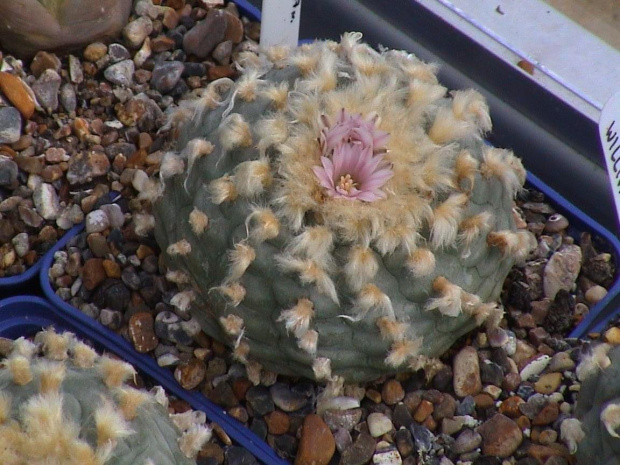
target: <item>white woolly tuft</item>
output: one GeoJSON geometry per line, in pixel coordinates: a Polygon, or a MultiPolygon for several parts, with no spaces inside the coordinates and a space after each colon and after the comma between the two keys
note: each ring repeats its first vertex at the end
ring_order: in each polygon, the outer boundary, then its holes
{"type": "Polygon", "coordinates": [[[218,205],[226,201],[232,201],[236,199],[237,193],[234,181],[231,176],[226,175],[222,177],[214,180],[209,183],[208,187],[213,203],[218,205]]]}
{"type": "Polygon", "coordinates": [[[30,359],[27,358],[21,355],[16,355],[8,358],[5,362],[7,367],[11,373],[13,382],[14,383],[21,386],[25,385],[31,382],[33,378],[33,375],[31,370],[30,359]]]}
{"type": "Polygon", "coordinates": [[[278,255],[276,260],[281,268],[284,272],[292,272],[297,273],[302,284],[314,284],[320,292],[328,296],[337,304],[339,304],[337,292],[333,281],[329,276],[326,271],[322,268],[313,260],[308,259],[304,260],[285,255],[278,255]]]}
{"type": "Polygon", "coordinates": [[[409,254],[406,260],[407,269],[417,278],[427,276],[434,272],[436,263],[435,256],[432,251],[426,248],[418,248],[409,254]]]}
{"type": "Polygon", "coordinates": [[[190,282],[190,278],[188,274],[183,271],[179,270],[168,270],[166,273],[166,279],[171,282],[177,284],[186,284],[190,282]]]}
{"type": "Polygon", "coordinates": [[[567,446],[571,455],[576,453],[578,447],[578,443],[584,439],[586,435],[579,420],[575,418],[565,418],[560,425],[560,438],[567,446]]]}
{"type": "Polygon", "coordinates": [[[243,275],[252,262],[255,260],[256,256],[255,250],[245,242],[240,242],[234,245],[234,249],[228,252],[228,258],[229,262],[228,273],[224,281],[225,284],[229,284],[238,281],[243,275]]]}
{"type": "Polygon", "coordinates": [[[103,400],[101,404],[96,408],[94,415],[97,437],[97,447],[105,446],[107,443],[116,444],[117,440],[128,436],[134,433],[120,411],[108,400],[103,400]]]}
{"type": "Polygon", "coordinates": [[[0,391],[0,427],[9,421],[12,417],[12,411],[11,407],[12,399],[8,392],[0,391]]]}
{"type": "Polygon", "coordinates": [[[252,212],[246,217],[245,224],[250,239],[260,242],[277,237],[280,231],[280,223],[275,214],[271,209],[256,206],[252,208],[252,212]]]}
{"type": "Polygon", "coordinates": [[[605,407],[600,414],[600,421],[604,424],[607,431],[611,436],[616,438],[620,438],[620,435],[616,431],[617,428],[620,427],[620,404],[614,403],[608,403],[605,407]]]}
{"type": "Polygon", "coordinates": [[[456,156],[454,170],[456,177],[457,186],[470,193],[474,187],[475,175],[478,170],[479,163],[467,150],[463,150],[456,156]],[[467,181],[467,185],[463,187],[463,181],[467,181]]]}
{"type": "Polygon", "coordinates": [[[454,194],[449,197],[434,209],[431,221],[431,233],[430,237],[432,246],[435,249],[452,245],[455,241],[457,236],[459,222],[463,213],[463,209],[469,200],[467,195],[463,194],[454,194]]]}
{"type": "Polygon", "coordinates": [[[219,137],[220,143],[224,152],[231,150],[238,147],[250,147],[253,141],[250,127],[241,115],[237,113],[233,113],[224,118],[219,127],[219,137]]]}
{"type": "Polygon", "coordinates": [[[582,359],[576,368],[576,374],[578,379],[583,382],[589,377],[595,374],[600,370],[604,370],[611,365],[611,360],[607,354],[611,350],[612,346],[606,343],[602,343],[593,347],[591,353],[583,357],[582,359]]]}
{"type": "Polygon", "coordinates": [[[332,375],[331,368],[331,359],[323,357],[317,357],[313,362],[312,367],[314,375],[317,380],[325,380],[330,379],[332,375]]]}
{"type": "Polygon", "coordinates": [[[479,168],[481,173],[485,178],[495,177],[499,178],[507,192],[513,196],[520,190],[525,181],[526,173],[522,165],[520,160],[515,157],[513,153],[509,150],[490,147],[485,147],[483,154],[483,161],[479,168]]]}
{"type": "Polygon", "coordinates": [[[203,424],[206,422],[206,415],[203,411],[190,410],[185,411],[185,412],[177,414],[171,414],[170,417],[171,420],[180,431],[186,431],[192,428],[193,426],[203,424]]]}
{"type": "Polygon", "coordinates": [[[492,231],[487,236],[487,244],[491,247],[498,247],[504,258],[511,256],[519,263],[525,260],[536,246],[536,240],[532,233],[528,231],[519,231],[515,232],[510,230],[504,230],[500,231],[492,231]]]}
{"type": "Polygon", "coordinates": [[[306,228],[302,233],[292,238],[286,250],[291,255],[300,259],[308,259],[313,261],[318,266],[330,270],[333,265],[333,258],[331,254],[333,247],[333,234],[330,229],[324,226],[312,226],[306,228]]]}
{"type": "Polygon", "coordinates": [[[450,107],[441,107],[437,112],[434,120],[428,132],[430,139],[435,143],[439,145],[443,145],[456,140],[459,140],[476,133],[476,129],[475,125],[468,121],[457,119],[450,107]]]}
{"type": "Polygon", "coordinates": [[[314,330],[307,330],[302,336],[298,338],[297,342],[299,347],[306,352],[312,357],[316,357],[318,341],[318,332],[314,330]]]}
{"type": "Polygon", "coordinates": [[[232,283],[228,284],[225,284],[221,286],[212,288],[210,291],[215,290],[225,297],[233,307],[236,307],[242,302],[246,295],[246,290],[241,284],[237,283],[232,283]]]}
{"type": "Polygon", "coordinates": [[[47,330],[41,331],[35,335],[34,343],[41,345],[44,353],[46,357],[52,360],[61,361],[65,360],[69,357],[68,352],[70,344],[72,343],[74,338],[72,334],[67,332],[60,334],[56,333],[53,328],[47,330]]]}
{"type": "Polygon", "coordinates": [[[209,219],[207,215],[196,207],[192,211],[189,215],[189,223],[191,227],[194,234],[199,235],[203,234],[206,230],[209,225],[209,219]]]}
{"type": "Polygon", "coordinates": [[[134,368],[129,363],[119,360],[113,359],[107,356],[103,356],[98,359],[97,368],[101,375],[104,383],[107,386],[111,388],[118,388],[122,386],[125,381],[135,376],[136,372],[134,368]]]}
{"type": "Polygon", "coordinates": [[[182,239],[178,241],[169,245],[166,250],[167,254],[174,256],[179,255],[184,256],[190,253],[192,249],[191,243],[189,243],[186,239],[182,239]]]}
{"type": "Polygon", "coordinates": [[[312,301],[306,298],[300,298],[295,306],[287,310],[283,310],[277,320],[278,322],[283,321],[287,332],[292,332],[298,338],[302,337],[308,330],[309,326],[314,315],[314,309],[312,301]]]}
{"type": "Polygon", "coordinates": [[[187,190],[187,183],[193,167],[197,159],[212,153],[215,148],[211,142],[200,138],[194,138],[187,143],[183,153],[187,158],[187,167],[186,178],[184,184],[185,189],[187,190]]]}
{"type": "Polygon", "coordinates": [[[220,317],[219,321],[226,334],[232,337],[238,337],[242,335],[244,331],[244,322],[242,318],[234,314],[230,314],[225,317],[220,317]]]}
{"type": "Polygon", "coordinates": [[[462,310],[462,299],[461,301],[462,290],[459,286],[449,282],[445,277],[439,276],[433,282],[433,290],[441,297],[430,298],[424,309],[427,311],[438,309],[443,315],[454,317],[458,316],[462,310]]]}
{"type": "Polygon", "coordinates": [[[492,124],[487,103],[482,95],[477,91],[472,88],[467,90],[460,90],[452,92],[453,99],[452,104],[452,109],[456,118],[474,123],[482,133],[492,130],[492,124]]]}
{"type": "Polygon", "coordinates": [[[150,394],[141,390],[127,387],[117,389],[116,394],[118,398],[119,406],[121,412],[125,420],[130,421],[136,418],[138,412],[138,408],[143,405],[155,401],[154,397],[150,394]]]}
{"type": "Polygon", "coordinates": [[[94,366],[95,362],[99,356],[95,350],[91,347],[84,343],[80,341],[76,341],[71,348],[72,358],[73,364],[78,367],[83,368],[91,368],[94,366]]]}
{"type": "Polygon", "coordinates": [[[396,368],[407,362],[409,360],[417,355],[422,344],[422,337],[415,340],[403,340],[395,342],[392,346],[384,362],[387,365],[396,368]]]}
{"type": "Polygon", "coordinates": [[[155,220],[154,216],[146,213],[137,213],[133,215],[134,230],[137,235],[142,236],[147,236],[150,231],[154,228],[155,224],[155,220]]]}
{"type": "Polygon", "coordinates": [[[458,226],[459,232],[457,238],[458,245],[461,249],[461,256],[466,259],[471,253],[470,247],[475,240],[482,234],[490,229],[493,217],[492,213],[487,210],[476,215],[463,219],[458,226]]]}
{"type": "Polygon", "coordinates": [[[404,340],[410,327],[409,323],[399,322],[389,317],[384,316],[377,318],[376,323],[380,331],[381,337],[383,340],[391,342],[398,342],[404,340]]]}
{"type": "Polygon", "coordinates": [[[358,294],[353,306],[354,316],[344,315],[339,315],[339,317],[354,321],[360,321],[371,311],[390,318],[395,319],[391,301],[389,297],[384,293],[374,284],[366,284],[358,294]]]}
{"type": "MultiPolygon", "coordinates": [[[[249,344],[245,341],[238,339],[236,344],[233,348],[233,352],[232,355],[234,359],[244,364],[248,364],[249,361],[248,358],[250,352],[250,348],[249,344]]],[[[260,378],[259,381],[260,383],[260,378]]]]}
{"type": "Polygon", "coordinates": [[[185,432],[179,440],[179,447],[182,453],[189,459],[195,459],[197,455],[200,451],[204,444],[208,442],[212,436],[212,429],[205,425],[194,425],[189,431],[185,432]]]}
{"type": "Polygon", "coordinates": [[[39,371],[39,380],[40,386],[39,390],[41,394],[59,392],[61,384],[65,378],[66,372],[66,366],[62,363],[55,361],[41,360],[37,366],[37,370],[39,371]]]}
{"type": "Polygon", "coordinates": [[[258,94],[259,84],[261,83],[260,76],[261,72],[257,70],[250,70],[245,73],[238,79],[237,84],[236,91],[240,98],[246,102],[251,102],[257,99],[258,94]]]}
{"type": "Polygon", "coordinates": [[[163,195],[164,189],[164,184],[149,177],[141,186],[141,190],[139,191],[138,200],[145,200],[154,203],[163,195]]]}
{"type": "Polygon", "coordinates": [[[266,149],[272,146],[276,146],[285,142],[289,135],[289,123],[284,116],[276,116],[276,117],[259,120],[256,125],[256,132],[259,139],[257,146],[260,154],[265,153],[266,149]]]}
{"type": "Polygon", "coordinates": [[[271,169],[268,158],[264,157],[257,160],[246,161],[237,165],[234,173],[233,180],[237,194],[246,198],[253,198],[263,193],[265,189],[271,185],[272,181],[271,169]]]}
{"type": "Polygon", "coordinates": [[[370,247],[354,246],[350,248],[347,261],[344,267],[344,271],[347,284],[354,292],[360,292],[363,286],[369,283],[375,276],[378,270],[378,263],[373,251],[370,247]]]}
{"type": "Polygon", "coordinates": [[[419,79],[413,79],[409,85],[409,92],[407,96],[407,105],[413,109],[413,110],[418,112],[427,110],[429,105],[445,96],[447,89],[444,87],[435,83],[423,81],[419,79]]]}
{"type": "Polygon", "coordinates": [[[185,168],[185,164],[183,159],[173,152],[167,152],[163,155],[160,167],[160,178],[163,180],[170,178],[176,175],[184,172],[185,168]]]}
{"type": "Polygon", "coordinates": [[[24,337],[21,337],[13,341],[11,351],[11,355],[21,355],[27,358],[27,359],[31,359],[37,350],[37,345],[24,337]]]}
{"type": "Polygon", "coordinates": [[[195,292],[191,290],[187,290],[178,293],[173,296],[170,301],[170,304],[176,307],[182,312],[188,311],[192,301],[196,298],[195,292]]]}
{"type": "Polygon", "coordinates": [[[289,86],[287,81],[284,81],[276,85],[271,84],[266,86],[260,91],[260,95],[272,101],[272,105],[275,110],[281,110],[285,108],[288,100],[289,86]]]}

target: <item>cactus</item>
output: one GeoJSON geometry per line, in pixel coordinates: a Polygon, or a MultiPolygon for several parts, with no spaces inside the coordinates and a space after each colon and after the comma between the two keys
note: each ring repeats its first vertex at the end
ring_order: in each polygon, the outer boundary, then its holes
{"type": "Polygon", "coordinates": [[[14,341],[10,354],[0,365],[0,463],[8,465],[36,464],[91,465],[111,465],[196,464],[195,457],[203,442],[209,439],[212,430],[200,423],[201,412],[196,412],[194,424],[188,424],[185,414],[169,416],[166,407],[167,398],[161,389],[154,394],[126,386],[124,381],[136,374],[132,366],[127,363],[97,354],[94,350],[68,333],[59,334],[49,330],[37,333],[33,343],[23,337],[14,341]],[[177,426],[188,429],[182,434],[177,426]]]}
{"type": "Polygon", "coordinates": [[[184,309],[189,307],[208,334],[233,346],[235,356],[256,373],[261,369],[318,379],[371,380],[386,373],[439,367],[438,357],[459,337],[483,322],[496,324],[502,313],[496,302],[506,275],[515,262],[527,256],[534,237],[516,229],[512,213],[514,196],[526,179],[520,160],[509,151],[486,146],[481,136],[492,127],[484,98],[474,89],[450,93],[436,81],[435,67],[401,51],[376,51],[359,41],[361,34],[345,34],[340,42],[316,42],[293,49],[273,48],[260,55],[246,54],[240,61],[243,73],[236,83],[227,78],[212,82],[197,99],[187,99],[171,117],[170,125],[178,134],[178,151],[164,154],[158,178],[135,177],[134,184],[154,215],[141,216],[137,229],[153,223],[168,269],[167,277],[183,287],[172,303],[184,309]]]}
{"type": "Polygon", "coordinates": [[[561,426],[562,437],[576,457],[577,463],[583,465],[592,463],[594,457],[597,464],[606,465],[620,465],[620,385],[617,381],[620,377],[620,346],[615,346],[605,343],[595,345],[581,361],[577,367],[576,373],[581,385],[574,413],[575,418],[564,420],[561,426]]]}

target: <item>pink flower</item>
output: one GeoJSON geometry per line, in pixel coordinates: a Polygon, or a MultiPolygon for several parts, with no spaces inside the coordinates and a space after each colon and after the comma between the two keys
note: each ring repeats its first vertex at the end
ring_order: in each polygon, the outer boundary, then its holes
{"type": "Polygon", "coordinates": [[[351,116],[343,109],[340,114],[337,122],[330,128],[328,119],[324,118],[325,127],[322,131],[320,141],[323,152],[321,159],[322,166],[313,167],[314,172],[329,196],[336,198],[343,198],[360,200],[370,202],[386,197],[385,193],[380,188],[394,175],[390,165],[383,161],[385,154],[385,145],[389,137],[387,132],[378,130],[375,126],[378,117],[374,116],[364,120],[361,115],[351,116]]]}

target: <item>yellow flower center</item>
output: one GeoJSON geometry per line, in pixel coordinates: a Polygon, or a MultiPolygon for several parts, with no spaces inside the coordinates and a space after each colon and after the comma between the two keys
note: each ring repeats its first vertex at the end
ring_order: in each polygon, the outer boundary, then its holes
{"type": "Polygon", "coordinates": [[[340,176],[340,180],[337,186],[339,188],[346,191],[348,193],[350,193],[353,188],[357,187],[358,183],[354,182],[350,174],[347,174],[343,176],[340,176]]]}

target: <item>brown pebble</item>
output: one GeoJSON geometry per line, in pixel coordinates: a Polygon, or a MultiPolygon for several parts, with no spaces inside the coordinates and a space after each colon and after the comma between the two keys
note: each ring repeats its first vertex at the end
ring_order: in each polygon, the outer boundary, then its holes
{"type": "Polygon", "coordinates": [[[474,401],[477,408],[482,409],[487,409],[494,406],[495,401],[491,395],[487,393],[481,393],[474,396],[474,401]]]}
{"type": "Polygon", "coordinates": [[[234,418],[238,421],[245,424],[249,421],[249,415],[247,411],[244,407],[240,406],[234,406],[227,411],[230,416],[234,418]]]}
{"type": "Polygon", "coordinates": [[[403,400],[405,392],[401,384],[398,380],[394,379],[390,379],[384,383],[382,388],[381,395],[384,402],[388,405],[394,405],[403,400]]]}
{"type": "Polygon", "coordinates": [[[137,352],[144,353],[150,352],[155,349],[159,343],[159,339],[154,332],[154,318],[149,312],[139,312],[132,315],[129,321],[128,328],[129,336],[137,352]]]}
{"type": "Polygon", "coordinates": [[[209,441],[202,448],[198,455],[198,457],[202,459],[206,459],[213,458],[218,465],[224,464],[224,452],[221,446],[214,442],[209,441]]]}
{"type": "Polygon", "coordinates": [[[554,392],[558,389],[561,384],[562,378],[562,374],[557,372],[553,373],[547,373],[541,376],[538,381],[534,382],[534,388],[538,393],[545,394],[550,394],[554,392]]]}
{"type": "Polygon", "coordinates": [[[531,444],[527,450],[527,454],[531,457],[535,459],[540,463],[545,463],[550,457],[555,456],[559,456],[569,458],[568,450],[556,446],[562,446],[557,443],[553,445],[557,447],[555,447],[536,444],[531,444]]]}
{"type": "Polygon", "coordinates": [[[275,435],[280,435],[284,434],[289,431],[290,422],[289,415],[279,410],[275,410],[264,416],[264,419],[267,425],[269,433],[275,435]]]}
{"type": "Polygon", "coordinates": [[[175,378],[181,385],[184,389],[194,389],[204,380],[206,372],[206,366],[204,362],[195,358],[191,358],[188,362],[180,365],[176,368],[174,374],[175,378]]]}
{"type": "Polygon", "coordinates": [[[422,400],[416,409],[413,415],[414,420],[420,423],[424,422],[434,411],[434,406],[430,401],[426,400],[422,400]]]}
{"type": "Polygon", "coordinates": [[[294,464],[297,465],[328,465],[335,452],[335,440],[329,428],[321,418],[321,417],[315,414],[310,414],[305,417],[301,430],[301,436],[299,441],[298,450],[294,464]]]}
{"type": "Polygon", "coordinates": [[[239,401],[243,401],[248,389],[253,386],[252,382],[247,379],[248,378],[243,377],[239,377],[234,380],[232,384],[232,389],[235,396],[239,401]]]}
{"type": "Polygon", "coordinates": [[[523,434],[520,427],[516,422],[504,415],[497,414],[478,427],[477,431],[480,433],[483,439],[482,446],[483,454],[495,456],[502,458],[508,457],[514,453],[523,440],[523,434]]]}
{"type": "Polygon", "coordinates": [[[506,399],[500,404],[499,408],[499,412],[505,415],[510,418],[517,418],[522,415],[519,409],[519,405],[525,402],[521,397],[517,396],[511,396],[506,399]]]}
{"type": "Polygon", "coordinates": [[[379,404],[382,400],[381,393],[374,389],[367,389],[365,395],[365,396],[376,404],[379,404]]]}
{"type": "Polygon", "coordinates": [[[108,259],[103,259],[103,266],[105,270],[107,278],[112,278],[121,279],[121,269],[120,265],[116,262],[108,259]]]}
{"type": "Polygon", "coordinates": [[[18,77],[6,72],[0,72],[0,90],[6,97],[17,109],[25,119],[30,119],[34,113],[35,109],[35,103],[27,89],[27,85],[21,81],[18,77]]]}
{"type": "Polygon", "coordinates": [[[453,385],[455,394],[461,398],[471,395],[473,396],[479,393],[482,389],[482,385],[480,375],[480,371],[478,355],[477,351],[474,347],[466,346],[454,357],[453,364],[453,385]]]}
{"type": "Polygon", "coordinates": [[[533,425],[548,425],[554,422],[558,418],[559,414],[559,404],[555,402],[548,402],[533,419],[532,422],[533,425]]]}
{"type": "Polygon", "coordinates": [[[103,266],[103,259],[97,258],[89,258],[84,264],[81,271],[81,275],[84,287],[88,290],[91,291],[101,284],[106,277],[105,270],[103,266]]]}

